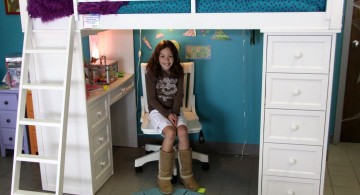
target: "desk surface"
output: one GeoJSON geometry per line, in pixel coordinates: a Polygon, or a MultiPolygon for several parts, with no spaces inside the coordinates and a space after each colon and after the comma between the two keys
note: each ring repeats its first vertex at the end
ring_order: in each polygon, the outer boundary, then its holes
{"type": "Polygon", "coordinates": [[[109,85],[107,90],[105,90],[102,88],[97,89],[93,90],[88,93],[89,94],[87,98],[87,104],[89,104],[106,95],[117,89],[117,88],[121,86],[134,77],[134,74],[132,73],[125,73],[123,77],[119,78],[115,81],[109,85]]]}

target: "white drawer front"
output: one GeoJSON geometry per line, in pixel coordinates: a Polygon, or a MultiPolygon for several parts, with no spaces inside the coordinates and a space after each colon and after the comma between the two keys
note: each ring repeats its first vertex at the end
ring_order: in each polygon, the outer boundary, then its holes
{"type": "Polygon", "coordinates": [[[1,94],[0,99],[0,109],[3,110],[17,110],[17,94],[1,94]]]}
{"type": "Polygon", "coordinates": [[[96,128],[96,126],[100,124],[109,119],[109,112],[108,110],[109,106],[107,96],[104,96],[104,97],[96,101],[89,105],[89,123],[91,127],[92,128],[96,128]]]}
{"type": "Polygon", "coordinates": [[[291,110],[267,109],[265,111],[264,141],[265,142],[283,143],[298,144],[319,145],[323,144],[324,129],[325,123],[325,112],[321,111],[313,111],[291,110]]]}
{"type": "Polygon", "coordinates": [[[110,98],[111,104],[114,103],[126,94],[132,89],[134,88],[134,81],[132,78],[131,80],[125,83],[121,86],[120,86],[112,91],[110,94],[110,98]]]}
{"type": "Polygon", "coordinates": [[[283,177],[269,176],[263,176],[262,189],[262,194],[265,195],[319,195],[320,184],[319,180],[304,179],[294,178],[283,177]]]}
{"type": "Polygon", "coordinates": [[[100,130],[96,132],[92,137],[92,139],[93,155],[97,155],[97,153],[101,151],[107,147],[111,145],[110,140],[110,131],[109,124],[106,123],[98,129],[100,130]]]}
{"type": "Polygon", "coordinates": [[[280,72],[303,73],[320,73],[327,74],[329,71],[330,56],[331,42],[331,36],[269,36],[268,39],[267,64],[267,72],[280,72]]]}
{"type": "Polygon", "coordinates": [[[2,132],[2,137],[3,141],[2,139],[3,144],[11,145],[13,146],[15,142],[15,129],[10,129],[6,130],[0,131],[1,134],[2,132]]]}
{"type": "Polygon", "coordinates": [[[266,175],[295,177],[315,179],[320,179],[321,164],[322,154],[322,147],[316,146],[291,145],[285,144],[278,144],[264,143],[263,164],[263,173],[266,175]]]}
{"type": "Polygon", "coordinates": [[[110,147],[109,149],[105,151],[102,155],[93,162],[95,164],[93,164],[95,180],[97,180],[105,173],[111,169],[112,169],[112,160],[110,147]]]}
{"type": "Polygon", "coordinates": [[[328,81],[328,75],[297,74],[289,74],[271,73],[266,74],[266,108],[298,109],[317,110],[325,110],[326,108],[327,93],[328,81]]]}

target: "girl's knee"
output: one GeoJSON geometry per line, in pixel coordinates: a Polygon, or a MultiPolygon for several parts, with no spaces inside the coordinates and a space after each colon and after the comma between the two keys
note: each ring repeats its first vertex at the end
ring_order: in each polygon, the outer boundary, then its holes
{"type": "Polygon", "coordinates": [[[180,125],[177,129],[178,136],[180,137],[184,136],[188,136],[188,130],[186,126],[182,125],[180,125]]]}
{"type": "Polygon", "coordinates": [[[170,139],[175,139],[176,135],[176,131],[175,127],[171,126],[168,126],[164,128],[163,131],[164,137],[170,139]]]}

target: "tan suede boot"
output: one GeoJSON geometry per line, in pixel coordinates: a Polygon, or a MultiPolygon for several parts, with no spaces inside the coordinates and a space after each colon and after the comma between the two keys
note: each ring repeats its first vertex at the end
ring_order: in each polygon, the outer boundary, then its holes
{"type": "Polygon", "coordinates": [[[159,169],[158,179],[158,183],[160,191],[164,194],[172,194],[174,191],[173,187],[171,182],[173,169],[174,163],[174,159],[175,155],[174,151],[170,152],[164,152],[161,148],[160,150],[159,169]]]}
{"type": "Polygon", "coordinates": [[[180,181],[184,184],[187,189],[192,190],[198,190],[200,187],[198,183],[196,181],[193,176],[192,167],[192,150],[190,149],[188,150],[180,150],[179,149],[178,154],[180,169],[180,181]]]}

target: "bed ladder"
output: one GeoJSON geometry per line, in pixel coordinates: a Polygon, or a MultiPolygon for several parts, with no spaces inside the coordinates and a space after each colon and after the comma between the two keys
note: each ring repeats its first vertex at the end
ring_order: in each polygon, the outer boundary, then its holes
{"type": "MultiPolygon", "coordinates": [[[[23,190],[19,189],[20,183],[21,162],[27,162],[49,164],[57,165],[56,174],[56,189],[55,194],[59,195],[63,193],[64,168],[66,144],[69,103],[70,85],[71,79],[73,48],[74,44],[75,24],[74,17],[70,15],[68,29],[60,31],[66,33],[67,39],[66,46],[60,49],[57,45],[52,48],[37,48],[31,43],[34,37],[33,20],[28,16],[26,27],[24,34],[23,54],[22,59],[21,76],[19,90],[19,97],[15,141],[12,179],[11,194],[54,194],[53,192],[40,192],[23,190]],[[55,129],[45,129],[48,130],[59,130],[59,137],[57,157],[52,157],[41,155],[22,154],[23,134],[22,127],[28,125],[33,125],[39,127],[50,127],[55,129]],[[64,80],[57,84],[49,83],[39,83],[31,81],[29,83],[29,75],[31,71],[29,73],[30,61],[32,59],[36,63],[33,57],[36,55],[45,55],[43,54],[60,55],[63,57],[65,65],[64,72],[64,80]],[[61,113],[57,115],[57,118],[48,119],[44,117],[40,119],[31,119],[25,117],[26,101],[26,96],[27,90],[39,91],[38,95],[41,96],[40,90],[45,91],[48,93],[60,91],[62,95],[61,100],[61,113]]],[[[54,31],[59,32],[58,30],[46,30],[46,32],[50,32],[54,31]]]]}

